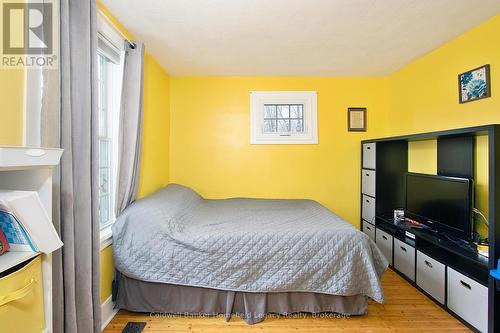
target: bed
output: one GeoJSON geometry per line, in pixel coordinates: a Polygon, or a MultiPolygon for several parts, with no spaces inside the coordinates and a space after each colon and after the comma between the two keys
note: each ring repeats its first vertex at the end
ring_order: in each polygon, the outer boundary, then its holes
{"type": "Polygon", "coordinates": [[[217,200],[205,199],[192,190],[182,185],[171,184],[149,197],[136,201],[121,214],[113,226],[113,249],[117,274],[116,304],[119,308],[140,312],[203,315],[224,315],[228,320],[234,313],[250,324],[261,321],[269,314],[288,314],[300,312],[357,315],[366,314],[368,297],[380,303],[385,301],[380,279],[389,264],[370,238],[315,201],[307,200],[277,200],[240,198],[217,200]]]}

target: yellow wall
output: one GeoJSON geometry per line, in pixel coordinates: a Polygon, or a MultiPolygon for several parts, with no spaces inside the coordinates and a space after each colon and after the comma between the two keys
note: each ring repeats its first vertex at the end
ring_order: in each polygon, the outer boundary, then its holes
{"type": "MultiPolygon", "coordinates": [[[[483,135],[475,138],[474,162],[475,198],[475,207],[485,214],[487,218],[489,216],[488,187],[489,182],[488,181],[488,137],[483,135]]],[[[487,227],[483,224],[476,224],[476,229],[481,235],[486,236],[488,235],[487,227]]]]}
{"type": "Polygon", "coordinates": [[[24,113],[24,70],[20,69],[0,69],[0,88],[2,104],[2,109],[0,112],[0,124],[2,124],[2,128],[0,132],[0,145],[21,145],[23,141],[24,113]]]}
{"type": "Polygon", "coordinates": [[[481,124],[500,123],[500,45],[498,41],[500,34],[500,14],[453,40],[391,75],[388,81],[388,101],[389,121],[386,125],[390,135],[456,128],[481,124]],[[491,64],[492,97],[464,104],[458,104],[458,91],[457,74],[485,64],[491,64]]]}
{"type": "Polygon", "coordinates": [[[141,170],[138,197],[142,197],[153,192],[167,184],[169,180],[169,161],[170,111],[169,106],[170,100],[169,91],[170,78],[154,59],[148,54],[146,54],[144,68],[144,115],[143,124],[141,170]]]}
{"type": "Polygon", "coordinates": [[[190,186],[208,198],[221,198],[237,196],[272,198],[309,198],[319,201],[353,224],[359,225],[360,140],[369,136],[374,137],[381,135],[380,129],[384,127],[385,97],[385,78],[319,78],[297,77],[176,77],[171,79],[171,126],[170,181],[190,186]],[[313,90],[318,92],[318,119],[319,145],[250,145],[249,118],[249,93],[254,90],[313,90]],[[368,133],[347,132],[347,110],[348,106],[366,106],[368,110],[368,133]]]}
{"type": "MultiPolygon", "coordinates": [[[[144,112],[142,138],[141,170],[140,175],[138,197],[142,197],[153,192],[167,184],[169,180],[169,131],[170,109],[169,86],[170,78],[163,68],[157,63],[153,57],[146,52],[144,67],[144,112]]],[[[111,294],[111,283],[113,278],[114,268],[112,257],[112,246],[105,248],[101,253],[101,302],[104,302],[111,294]]],[[[115,26],[131,40],[135,39],[107,9],[98,1],[99,9],[110,19],[115,26]]]]}
{"type": "MultiPolygon", "coordinates": [[[[24,130],[24,93],[25,71],[22,69],[8,69],[0,68],[0,98],[1,102],[0,119],[0,123],[2,126],[0,132],[0,145],[21,145],[23,142],[24,130]]],[[[5,0],[0,0],[0,6],[2,6],[5,0]]]]}
{"type": "Polygon", "coordinates": [[[414,141],[408,143],[408,171],[411,172],[431,174],[437,174],[437,140],[432,140],[414,141]]]}
{"type": "Polygon", "coordinates": [[[101,277],[101,295],[100,297],[101,303],[104,303],[111,294],[112,290],[112,281],[114,277],[114,264],[112,246],[109,246],[101,251],[100,261],[101,277]]]}

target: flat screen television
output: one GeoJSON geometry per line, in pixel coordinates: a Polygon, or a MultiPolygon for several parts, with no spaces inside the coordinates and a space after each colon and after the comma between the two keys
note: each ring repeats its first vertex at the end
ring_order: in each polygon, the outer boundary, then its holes
{"type": "Polygon", "coordinates": [[[425,224],[436,231],[458,237],[465,240],[470,240],[472,236],[473,181],[472,179],[440,176],[411,173],[406,173],[406,204],[405,215],[410,218],[425,224]]]}

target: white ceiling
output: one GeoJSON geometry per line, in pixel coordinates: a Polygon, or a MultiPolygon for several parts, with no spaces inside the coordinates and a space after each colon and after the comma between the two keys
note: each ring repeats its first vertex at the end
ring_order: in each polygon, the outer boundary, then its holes
{"type": "Polygon", "coordinates": [[[177,76],[198,75],[253,75],[368,76],[389,74],[489,18],[500,12],[500,0],[102,0],[103,4],[140,40],[145,42],[146,48],[169,74],[177,76]]]}

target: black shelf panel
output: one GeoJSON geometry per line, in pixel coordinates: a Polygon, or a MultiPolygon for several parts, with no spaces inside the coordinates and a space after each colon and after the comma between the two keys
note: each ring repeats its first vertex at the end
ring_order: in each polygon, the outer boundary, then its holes
{"type": "Polygon", "coordinates": [[[383,142],[398,141],[402,140],[409,141],[425,140],[436,139],[440,137],[459,135],[485,135],[494,130],[500,124],[490,124],[486,125],[464,128],[423,133],[420,133],[390,137],[371,139],[362,140],[361,143],[383,142]]]}
{"type": "Polygon", "coordinates": [[[437,141],[437,156],[438,158],[437,163],[438,175],[457,177],[474,178],[474,137],[470,135],[463,136],[440,137],[437,141]]]}
{"type": "Polygon", "coordinates": [[[392,142],[385,142],[377,143],[376,164],[376,184],[384,184],[382,185],[376,185],[376,214],[380,215],[393,212],[394,209],[400,208],[404,208],[405,204],[406,187],[405,182],[405,175],[408,169],[408,145],[406,141],[394,141],[392,142]]]}

